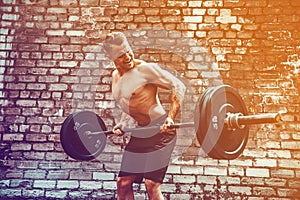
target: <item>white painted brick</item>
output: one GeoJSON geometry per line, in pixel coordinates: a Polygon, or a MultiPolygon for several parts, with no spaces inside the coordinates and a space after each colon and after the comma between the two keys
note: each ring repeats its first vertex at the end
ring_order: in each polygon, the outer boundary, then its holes
{"type": "Polygon", "coordinates": [[[115,175],[114,173],[102,172],[94,172],[93,175],[93,179],[96,180],[115,180],[115,175]]]}
{"type": "Polygon", "coordinates": [[[204,174],[207,175],[219,175],[223,176],[224,174],[224,176],[227,175],[227,168],[215,167],[204,167],[204,174]]]}
{"type": "Polygon", "coordinates": [[[16,162],[17,168],[18,169],[37,169],[38,163],[37,161],[18,161],[20,162],[16,162]]]}
{"type": "Polygon", "coordinates": [[[48,198],[64,199],[67,197],[68,190],[49,190],[51,191],[46,191],[46,195],[44,195],[48,198]]]}
{"type": "Polygon", "coordinates": [[[69,16],[69,21],[78,21],[79,20],[79,16],[74,15],[70,15],[72,16],[69,16]]]}
{"type": "Polygon", "coordinates": [[[231,167],[227,170],[229,171],[229,175],[232,176],[244,176],[245,174],[244,168],[240,167],[231,167]]]}
{"type": "Polygon", "coordinates": [[[267,186],[283,187],[285,186],[287,181],[283,179],[277,178],[271,178],[269,179],[265,179],[265,182],[267,186]]]}
{"type": "Polygon", "coordinates": [[[117,188],[116,181],[104,181],[103,184],[103,188],[107,190],[116,190],[117,188]]]}
{"type": "Polygon", "coordinates": [[[69,192],[68,190],[68,195],[70,198],[71,199],[89,199],[88,197],[90,196],[91,192],[90,190],[73,190],[75,191],[70,190],[69,192]]]}
{"type": "Polygon", "coordinates": [[[0,187],[3,188],[8,188],[10,184],[10,180],[0,180],[0,187]]]}
{"type": "Polygon", "coordinates": [[[59,14],[66,13],[66,8],[54,7],[50,8],[48,8],[47,11],[47,13],[52,13],[57,14],[61,13],[59,14]]]}
{"type": "Polygon", "coordinates": [[[236,194],[244,194],[249,195],[253,192],[251,192],[252,188],[251,187],[243,186],[229,186],[228,188],[229,192],[236,194]]]}
{"type": "Polygon", "coordinates": [[[176,166],[174,165],[169,165],[168,168],[167,173],[174,174],[180,174],[181,173],[181,169],[180,171],[181,167],[177,165],[176,166]]]}
{"type": "Polygon", "coordinates": [[[67,36],[79,36],[77,37],[81,36],[85,36],[85,31],[77,30],[67,30],[66,33],[67,36]]]}
{"type": "Polygon", "coordinates": [[[270,177],[270,173],[269,169],[263,168],[247,168],[246,171],[246,176],[255,177],[270,177]]]}
{"type": "Polygon", "coordinates": [[[46,35],[53,36],[63,36],[65,32],[64,30],[47,30],[46,33],[46,35]]]}
{"type": "Polygon", "coordinates": [[[20,193],[23,191],[20,189],[4,188],[1,188],[0,192],[1,196],[12,197],[19,196],[23,195],[20,193]]]}
{"type": "MultiPolygon", "coordinates": [[[[178,187],[180,187],[180,191],[183,193],[190,193],[188,194],[193,193],[199,193],[200,190],[201,192],[201,186],[198,184],[182,184],[178,187]]],[[[176,193],[176,190],[175,191],[176,193]]]]}
{"type": "Polygon", "coordinates": [[[262,149],[246,149],[243,151],[243,155],[246,157],[251,157],[255,156],[257,158],[265,158],[266,156],[266,151],[265,151],[262,149]]]}
{"type": "Polygon", "coordinates": [[[261,167],[276,167],[277,165],[277,161],[274,159],[255,159],[254,164],[254,166],[261,167]]]}
{"type": "Polygon", "coordinates": [[[291,160],[281,159],[283,160],[278,160],[278,166],[284,168],[299,169],[300,169],[300,160],[291,160]]]}
{"type": "Polygon", "coordinates": [[[198,1],[193,0],[192,1],[188,1],[188,7],[201,7],[202,3],[202,1],[196,0],[198,1]]]}
{"type": "Polygon", "coordinates": [[[230,166],[252,166],[252,160],[248,159],[246,160],[242,160],[236,159],[234,160],[230,160],[229,162],[230,166]]]}
{"type": "Polygon", "coordinates": [[[199,158],[196,162],[196,165],[207,166],[216,166],[218,165],[218,161],[216,159],[208,158],[204,158],[203,157],[199,158]]]}
{"type": "Polygon", "coordinates": [[[171,194],[170,197],[170,199],[175,200],[192,199],[190,198],[192,197],[191,194],[171,194]]]}
{"type": "Polygon", "coordinates": [[[220,16],[216,17],[216,22],[219,22],[223,24],[234,23],[238,22],[237,21],[237,17],[235,16],[220,16]]]}
{"type": "Polygon", "coordinates": [[[197,181],[198,183],[209,184],[215,184],[216,182],[216,177],[214,176],[197,176],[197,181]]]}
{"type": "Polygon", "coordinates": [[[253,190],[253,194],[256,195],[267,196],[271,196],[276,195],[276,190],[270,187],[254,187],[253,190]]]}
{"type": "Polygon", "coordinates": [[[25,189],[22,191],[22,195],[25,197],[38,198],[40,197],[42,200],[42,196],[43,198],[45,194],[45,190],[43,189],[25,189]]]}
{"type": "Polygon", "coordinates": [[[179,183],[192,183],[196,182],[196,176],[182,175],[174,175],[173,178],[174,182],[179,183]]]}
{"type": "Polygon", "coordinates": [[[241,179],[238,177],[227,177],[227,176],[225,177],[221,176],[220,178],[219,176],[220,183],[223,185],[230,185],[228,184],[233,185],[233,184],[236,185],[240,185],[241,183],[241,179]]]}
{"type": "Polygon", "coordinates": [[[183,22],[190,23],[201,23],[203,21],[203,17],[201,16],[184,16],[183,18],[183,22]]]}
{"type": "Polygon", "coordinates": [[[275,158],[291,158],[291,152],[288,150],[268,150],[267,153],[268,157],[275,158]]]}
{"type": "Polygon", "coordinates": [[[24,178],[40,179],[45,179],[46,177],[46,170],[26,170],[24,174],[24,178]]]}
{"type": "Polygon", "coordinates": [[[101,189],[102,187],[102,182],[96,181],[80,181],[80,189],[86,189],[90,190],[101,189]]]}
{"type": "Polygon", "coordinates": [[[67,170],[53,170],[49,171],[47,175],[47,179],[67,179],[69,176],[69,171],[67,170]]]}
{"type": "Polygon", "coordinates": [[[181,169],[181,174],[185,174],[198,175],[202,175],[204,170],[203,171],[203,167],[201,166],[182,166],[181,169]]]}
{"type": "Polygon", "coordinates": [[[78,63],[78,61],[60,61],[59,64],[61,67],[76,67],[78,63]]]}
{"type": "Polygon", "coordinates": [[[241,178],[241,183],[245,185],[264,185],[264,178],[260,177],[248,177],[246,176],[241,178]]]}
{"type": "Polygon", "coordinates": [[[69,180],[58,180],[57,183],[57,188],[60,189],[74,189],[79,187],[79,182],[74,180],[75,181],[69,180]]]}
{"type": "Polygon", "coordinates": [[[287,170],[289,169],[278,169],[276,170],[271,170],[271,175],[272,177],[285,178],[291,178],[295,177],[295,173],[293,169],[287,170]]]}
{"type": "Polygon", "coordinates": [[[2,15],[2,17],[3,20],[11,20],[15,21],[19,19],[19,15],[15,14],[6,14],[8,13],[2,15]]]}
{"type": "Polygon", "coordinates": [[[280,142],[270,141],[271,142],[266,142],[266,145],[265,143],[264,148],[276,149],[280,149],[281,147],[280,142]]]}
{"type": "Polygon", "coordinates": [[[196,8],[192,9],[192,14],[195,15],[204,15],[206,13],[206,9],[201,9],[196,8]]]}
{"type": "Polygon", "coordinates": [[[52,180],[35,180],[33,186],[35,188],[48,188],[52,189],[50,188],[55,188],[56,184],[56,181],[52,180]]]}
{"type": "Polygon", "coordinates": [[[171,184],[165,183],[161,185],[161,191],[167,193],[172,193],[176,191],[176,185],[175,184],[171,184]]]}

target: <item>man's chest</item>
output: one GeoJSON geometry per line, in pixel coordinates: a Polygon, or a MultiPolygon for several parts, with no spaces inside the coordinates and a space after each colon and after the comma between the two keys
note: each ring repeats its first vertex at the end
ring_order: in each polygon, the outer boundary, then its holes
{"type": "Polygon", "coordinates": [[[125,74],[116,81],[113,86],[113,95],[116,100],[125,99],[129,100],[130,98],[138,93],[144,92],[143,91],[143,89],[147,83],[147,81],[144,76],[133,71],[133,72],[126,74],[125,74]]]}

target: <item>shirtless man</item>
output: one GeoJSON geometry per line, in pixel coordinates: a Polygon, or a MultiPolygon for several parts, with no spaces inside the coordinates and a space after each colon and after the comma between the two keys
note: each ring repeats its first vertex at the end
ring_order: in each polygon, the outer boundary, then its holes
{"type": "Polygon", "coordinates": [[[109,34],[104,44],[104,48],[108,56],[114,63],[116,68],[113,72],[112,77],[112,88],[113,96],[123,112],[119,123],[114,126],[113,130],[115,135],[120,136],[124,134],[122,131],[128,124],[129,119],[133,118],[140,127],[158,125],[158,130],[147,131],[132,133],[131,138],[124,152],[121,168],[117,182],[117,187],[118,199],[124,199],[129,200],[134,198],[133,190],[132,186],[134,182],[140,184],[144,178],[147,193],[150,199],[163,199],[160,187],[164,178],[176,139],[175,130],[169,128],[170,124],[174,124],[174,120],[179,110],[184,97],[185,87],[181,81],[168,72],[160,68],[157,64],[145,62],[134,58],[134,55],[130,47],[124,34],[117,32],[109,34]],[[170,107],[168,112],[165,111],[160,102],[157,92],[158,88],[163,88],[171,91],[170,100],[170,107]]]}

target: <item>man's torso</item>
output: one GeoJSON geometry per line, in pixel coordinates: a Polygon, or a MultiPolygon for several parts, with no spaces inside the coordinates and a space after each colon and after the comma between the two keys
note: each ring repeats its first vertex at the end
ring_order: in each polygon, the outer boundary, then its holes
{"type": "Polygon", "coordinates": [[[113,83],[113,95],[115,99],[122,109],[124,111],[134,118],[138,123],[140,125],[148,125],[151,121],[160,117],[166,113],[161,104],[157,96],[157,86],[153,84],[149,83],[149,75],[147,72],[148,63],[142,62],[137,65],[132,69],[121,76],[117,74],[113,83]]]}

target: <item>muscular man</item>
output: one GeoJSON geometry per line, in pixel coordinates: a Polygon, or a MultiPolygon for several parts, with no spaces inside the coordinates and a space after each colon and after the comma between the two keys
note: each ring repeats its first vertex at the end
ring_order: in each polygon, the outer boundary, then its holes
{"type": "Polygon", "coordinates": [[[147,193],[150,199],[163,199],[160,187],[163,181],[173,149],[176,139],[175,130],[169,128],[170,124],[174,124],[174,120],[179,110],[184,97],[185,87],[181,81],[168,72],[160,68],[157,64],[151,63],[136,59],[130,47],[124,34],[116,32],[109,34],[104,44],[104,48],[109,58],[114,62],[116,69],[112,75],[112,88],[113,96],[120,107],[124,111],[121,116],[121,120],[113,129],[115,135],[119,136],[123,135],[122,129],[126,127],[130,118],[134,119],[140,127],[157,125],[158,129],[139,132],[132,132],[130,141],[126,147],[123,157],[121,168],[117,182],[117,187],[118,199],[134,199],[134,196],[132,187],[133,183],[141,183],[144,178],[147,193]],[[169,112],[164,110],[158,97],[158,88],[163,88],[171,91],[169,112]]]}

